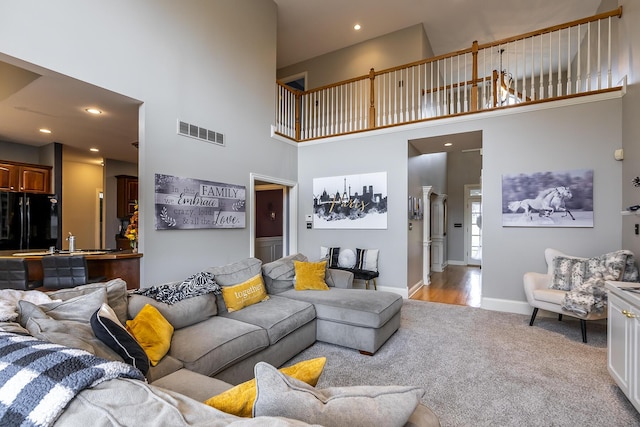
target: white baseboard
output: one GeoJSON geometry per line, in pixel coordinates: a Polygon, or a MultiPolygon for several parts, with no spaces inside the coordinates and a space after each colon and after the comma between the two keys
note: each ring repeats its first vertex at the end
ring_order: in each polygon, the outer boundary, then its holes
{"type": "MultiPolygon", "coordinates": [[[[377,290],[380,291],[392,292],[400,295],[404,298],[407,299],[409,296],[408,291],[405,287],[404,289],[400,288],[381,286],[377,286],[377,290]]],[[[370,288],[371,290],[371,285],[370,288]]]]}
{"type": "MultiPolygon", "coordinates": [[[[403,289],[394,287],[384,286],[380,286],[378,283],[375,290],[382,291],[392,292],[401,295],[404,299],[409,298],[409,293],[407,289],[403,289]]],[[[363,280],[353,281],[353,289],[366,289],[365,285],[363,280]]],[[[369,290],[374,290],[373,281],[370,281],[369,290]]]]}
{"type": "Polygon", "coordinates": [[[527,302],[511,300],[492,298],[487,298],[483,297],[481,301],[481,308],[489,310],[513,313],[520,314],[531,315],[533,309],[527,302]]]}
{"type": "Polygon", "coordinates": [[[423,285],[424,285],[422,280],[420,280],[420,281],[409,288],[408,291],[409,298],[412,296],[421,289],[423,285]]]}
{"type": "Polygon", "coordinates": [[[464,261],[454,260],[449,260],[446,262],[450,265],[460,265],[465,266],[468,264],[464,261]]]}

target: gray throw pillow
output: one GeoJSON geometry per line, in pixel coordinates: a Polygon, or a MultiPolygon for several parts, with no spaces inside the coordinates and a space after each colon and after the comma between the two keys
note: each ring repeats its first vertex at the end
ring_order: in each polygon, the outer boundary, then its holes
{"type": "Polygon", "coordinates": [[[31,335],[41,340],[46,341],[65,346],[84,350],[95,355],[106,359],[118,361],[124,360],[114,351],[96,337],[89,323],[80,322],[69,320],[58,320],[50,318],[37,318],[33,317],[27,321],[26,328],[31,335]]]}
{"type": "Polygon", "coordinates": [[[262,268],[262,272],[265,285],[269,294],[277,294],[293,288],[294,286],[295,270],[294,261],[308,261],[307,257],[302,254],[298,253],[296,254],[287,256],[263,265],[262,268]]]}
{"type": "Polygon", "coordinates": [[[221,266],[209,267],[203,271],[212,273],[216,282],[222,286],[231,286],[242,283],[254,277],[261,272],[262,261],[256,258],[247,258],[243,260],[221,266]]]}
{"type": "Polygon", "coordinates": [[[129,317],[131,320],[139,313],[146,304],[148,304],[156,308],[175,329],[180,329],[198,323],[211,317],[217,314],[216,296],[212,293],[189,298],[179,301],[174,304],[167,304],[146,296],[134,294],[129,295],[128,311],[129,317]]]}
{"type": "Polygon", "coordinates": [[[48,293],[51,299],[58,299],[65,300],[92,293],[100,289],[106,289],[107,297],[107,304],[113,309],[117,316],[119,321],[123,324],[127,321],[127,285],[125,281],[119,278],[104,282],[92,283],[71,288],[67,288],[48,293]]]}
{"type": "Polygon", "coordinates": [[[44,304],[36,305],[27,301],[19,301],[18,305],[19,317],[21,325],[24,326],[30,317],[40,318],[44,313],[44,317],[49,317],[58,320],[70,320],[89,324],[92,314],[100,308],[103,303],[107,302],[107,294],[105,288],[100,288],[85,295],[74,297],[64,301],[56,301],[44,304]]]}
{"type": "Polygon", "coordinates": [[[371,386],[337,387],[319,390],[303,382],[282,374],[274,367],[264,362],[258,362],[254,369],[256,384],[256,397],[253,408],[253,416],[272,416],[292,418],[312,424],[319,424],[327,427],[332,426],[366,427],[375,426],[404,426],[424,395],[424,390],[419,387],[393,386],[371,386]]]}

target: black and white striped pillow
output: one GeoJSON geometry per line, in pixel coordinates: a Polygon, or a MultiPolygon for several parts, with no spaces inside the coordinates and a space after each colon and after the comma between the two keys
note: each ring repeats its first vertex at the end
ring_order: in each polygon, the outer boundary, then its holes
{"type": "Polygon", "coordinates": [[[338,267],[338,263],[340,248],[338,247],[333,247],[328,249],[328,267],[331,268],[338,267]]]}
{"type": "Polygon", "coordinates": [[[378,271],[377,263],[378,261],[378,249],[364,249],[356,248],[356,260],[355,269],[373,271],[378,271]]]}

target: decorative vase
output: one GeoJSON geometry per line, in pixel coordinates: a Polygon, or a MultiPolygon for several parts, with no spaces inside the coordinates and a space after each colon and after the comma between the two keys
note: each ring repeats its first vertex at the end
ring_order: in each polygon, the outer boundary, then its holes
{"type": "Polygon", "coordinates": [[[137,253],[138,249],[138,244],[137,240],[132,240],[130,243],[132,250],[133,253],[137,253]]]}

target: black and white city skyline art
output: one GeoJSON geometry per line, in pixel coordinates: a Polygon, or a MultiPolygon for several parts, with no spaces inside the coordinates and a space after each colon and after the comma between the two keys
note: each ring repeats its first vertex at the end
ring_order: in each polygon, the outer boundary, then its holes
{"type": "Polygon", "coordinates": [[[314,178],[313,183],[314,204],[313,217],[314,228],[325,229],[387,229],[387,172],[381,172],[364,174],[314,178]]]}

